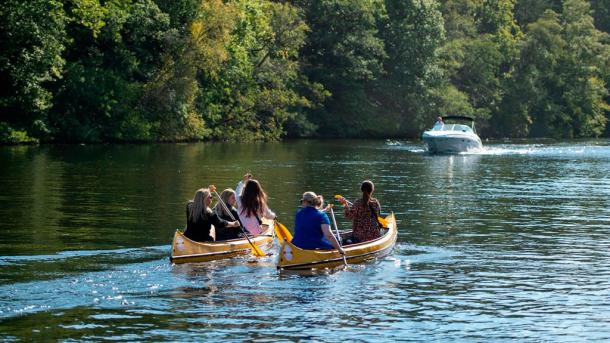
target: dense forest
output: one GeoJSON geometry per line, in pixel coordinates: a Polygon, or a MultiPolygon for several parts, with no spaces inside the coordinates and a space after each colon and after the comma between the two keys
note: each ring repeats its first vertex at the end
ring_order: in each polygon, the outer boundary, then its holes
{"type": "Polygon", "coordinates": [[[4,0],[0,9],[0,141],[6,143],[49,142],[130,142],[208,140],[276,140],[286,137],[417,137],[439,115],[459,114],[476,117],[482,137],[542,137],[571,138],[609,136],[610,98],[610,0],[297,0],[291,1],[233,0],[4,0]]]}

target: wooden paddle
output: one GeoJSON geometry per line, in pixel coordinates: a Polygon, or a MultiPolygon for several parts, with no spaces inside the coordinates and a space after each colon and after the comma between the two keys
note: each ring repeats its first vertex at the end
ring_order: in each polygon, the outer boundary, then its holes
{"type": "MultiPolygon", "coordinates": [[[[336,219],[334,213],[333,207],[331,204],[330,209],[331,215],[333,223],[337,236],[337,242],[342,249],[342,247],[341,239],[340,235],[336,221],[336,219]]],[[[345,254],[342,254],[344,265],[347,266],[347,263],[345,254]]]]}
{"type": "MultiPolygon", "coordinates": [[[[251,246],[251,250],[252,254],[259,257],[263,257],[267,255],[256,245],[252,242],[248,235],[248,234],[244,228],[240,225],[239,227],[248,241],[251,246]]],[[[237,220],[233,215],[221,198],[219,194],[217,193],[216,188],[213,184],[209,188],[209,190],[213,192],[217,197],[219,202],[227,213],[228,213],[232,220],[235,221],[237,220]]]]}
{"type": "MultiPolygon", "coordinates": [[[[389,223],[388,222],[385,218],[380,217],[382,216],[377,216],[377,218],[378,222],[383,226],[381,227],[387,228],[389,223]]],[[[344,199],[349,206],[350,206],[354,205],[344,197],[341,195],[336,195],[333,197],[339,201],[340,199],[344,199]]]]}

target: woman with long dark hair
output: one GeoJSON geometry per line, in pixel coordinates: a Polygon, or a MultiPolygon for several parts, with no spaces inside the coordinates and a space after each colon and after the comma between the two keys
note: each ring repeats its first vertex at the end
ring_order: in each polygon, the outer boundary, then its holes
{"type": "Polygon", "coordinates": [[[236,188],[237,198],[237,208],[239,216],[239,219],[245,229],[252,235],[259,235],[264,231],[262,227],[262,218],[273,219],[275,218],[275,213],[268,208],[267,199],[267,195],[258,181],[253,179],[251,174],[247,173],[239,183],[236,188]]]}
{"type": "Polygon", "coordinates": [[[351,204],[344,198],[337,199],[343,204],[346,218],[351,219],[353,224],[352,228],[353,232],[352,239],[352,243],[369,241],[380,237],[380,232],[381,226],[377,218],[380,214],[380,204],[378,200],[372,197],[374,190],[374,184],[370,180],[366,180],[361,183],[362,198],[358,199],[351,204]]]}

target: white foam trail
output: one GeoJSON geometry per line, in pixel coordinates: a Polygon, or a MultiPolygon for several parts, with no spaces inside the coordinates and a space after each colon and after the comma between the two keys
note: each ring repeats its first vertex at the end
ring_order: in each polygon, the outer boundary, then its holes
{"type": "Polygon", "coordinates": [[[52,255],[35,255],[13,256],[4,256],[0,257],[0,265],[6,265],[16,263],[31,262],[44,261],[63,260],[71,258],[89,257],[103,255],[118,255],[122,256],[134,254],[151,253],[165,252],[170,250],[170,245],[163,245],[161,246],[155,246],[135,248],[129,248],[106,250],[88,250],[62,251],[52,255]]]}

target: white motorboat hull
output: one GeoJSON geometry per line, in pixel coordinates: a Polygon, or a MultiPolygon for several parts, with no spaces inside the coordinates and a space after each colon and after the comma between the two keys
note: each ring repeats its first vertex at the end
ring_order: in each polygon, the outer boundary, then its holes
{"type": "Polygon", "coordinates": [[[465,152],[482,149],[482,143],[480,138],[476,134],[468,132],[442,131],[425,131],[422,135],[422,140],[426,143],[428,151],[431,153],[444,154],[452,154],[465,152]]]}

